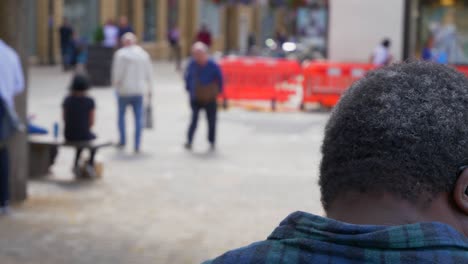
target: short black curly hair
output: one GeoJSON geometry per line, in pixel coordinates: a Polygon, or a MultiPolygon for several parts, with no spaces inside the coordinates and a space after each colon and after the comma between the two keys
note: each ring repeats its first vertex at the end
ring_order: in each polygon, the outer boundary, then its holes
{"type": "Polygon", "coordinates": [[[70,90],[73,92],[82,92],[86,91],[90,89],[90,83],[88,78],[87,77],[87,76],[80,74],[78,74],[73,77],[70,87],[70,90]]]}
{"type": "Polygon", "coordinates": [[[370,193],[387,192],[412,202],[429,201],[433,195],[452,191],[455,183],[457,168],[468,159],[468,79],[458,71],[449,67],[432,63],[416,61],[393,65],[370,72],[367,76],[353,85],[345,94],[333,112],[325,130],[325,136],[322,148],[323,159],[321,163],[319,184],[321,188],[322,202],[325,209],[344,191],[352,191],[362,193],[370,193]]]}

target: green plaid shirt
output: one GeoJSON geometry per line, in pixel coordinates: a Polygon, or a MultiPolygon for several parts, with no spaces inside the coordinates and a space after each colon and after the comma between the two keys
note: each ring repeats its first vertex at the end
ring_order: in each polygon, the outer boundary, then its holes
{"type": "Polygon", "coordinates": [[[385,226],[353,225],[297,211],[285,219],[266,241],[255,243],[247,247],[228,252],[214,260],[205,262],[205,264],[239,264],[256,263],[277,264],[322,263],[345,264],[352,263],[389,263],[393,264],[408,263],[434,263],[455,264],[468,263],[468,239],[450,226],[440,223],[422,223],[399,226],[385,226]]]}

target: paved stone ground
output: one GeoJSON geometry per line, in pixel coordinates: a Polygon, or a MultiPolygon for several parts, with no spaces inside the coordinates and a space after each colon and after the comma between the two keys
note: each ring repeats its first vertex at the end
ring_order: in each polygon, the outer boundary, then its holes
{"type": "MultiPolygon", "coordinates": [[[[291,212],[298,210],[321,214],[317,179],[320,156],[319,149],[325,123],[328,117],[327,113],[262,113],[233,109],[220,113],[219,151],[209,155],[205,141],[206,125],[201,122],[194,153],[187,153],[182,149],[189,112],[180,76],[174,73],[168,64],[158,63],[155,67],[157,89],[155,95],[157,129],[144,134],[144,154],[133,156],[130,148],[123,153],[111,148],[101,152],[101,158],[105,163],[105,178],[96,182],[75,182],[70,171],[74,150],[61,149],[57,162],[49,178],[31,182],[29,186],[29,200],[22,205],[15,207],[11,216],[0,218],[0,259],[2,264],[149,263],[197,263],[220,254],[226,250],[242,246],[254,241],[265,239],[279,222],[291,212]]],[[[29,112],[36,116],[35,122],[51,128],[54,121],[60,120],[60,104],[67,90],[70,75],[61,73],[58,68],[32,68],[30,76],[29,112]]],[[[95,97],[98,107],[96,132],[102,138],[117,140],[115,96],[111,89],[95,89],[90,93],[95,97]]]]}

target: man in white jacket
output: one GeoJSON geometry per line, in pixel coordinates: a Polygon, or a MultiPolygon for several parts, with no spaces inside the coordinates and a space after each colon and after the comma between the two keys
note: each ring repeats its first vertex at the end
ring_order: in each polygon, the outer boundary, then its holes
{"type": "Polygon", "coordinates": [[[120,138],[119,147],[123,148],[126,144],[125,118],[125,114],[127,106],[132,106],[135,118],[135,153],[139,153],[140,149],[141,137],[143,125],[143,106],[144,96],[148,96],[151,101],[153,85],[152,66],[150,56],[147,52],[137,45],[137,37],[132,33],[125,33],[121,39],[123,47],[116,52],[113,59],[112,76],[112,82],[116,90],[118,98],[118,123],[120,138]]]}

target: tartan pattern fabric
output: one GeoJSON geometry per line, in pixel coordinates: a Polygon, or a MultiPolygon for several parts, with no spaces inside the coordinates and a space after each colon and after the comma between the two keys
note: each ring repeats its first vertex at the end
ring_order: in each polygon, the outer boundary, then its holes
{"type": "Polygon", "coordinates": [[[414,263],[468,263],[468,239],[450,226],[440,223],[421,223],[398,226],[387,226],[353,225],[301,212],[296,212],[287,217],[274,232],[270,235],[266,241],[255,243],[249,246],[228,252],[221,256],[203,264],[274,264],[331,263],[335,264],[362,263],[387,263],[391,264],[414,263]]]}

